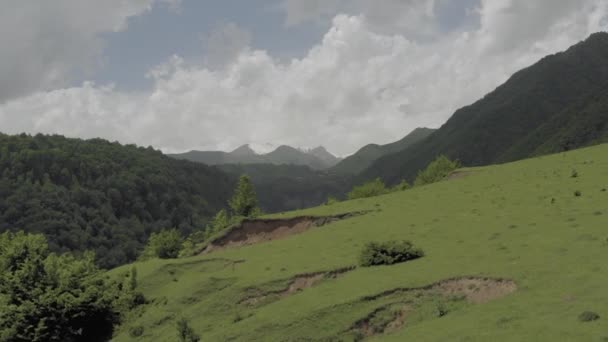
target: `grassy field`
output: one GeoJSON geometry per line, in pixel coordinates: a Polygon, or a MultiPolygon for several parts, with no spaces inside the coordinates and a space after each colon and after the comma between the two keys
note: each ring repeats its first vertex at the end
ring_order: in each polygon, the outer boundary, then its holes
{"type": "MultiPolygon", "coordinates": [[[[197,257],[167,261],[153,260],[136,264],[141,288],[150,303],[138,309],[117,333],[116,341],[176,341],[176,320],[186,318],[204,341],[346,341],[360,339],[367,333],[356,326],[368,316],[367,326],[383,326],[400,312],[405,314],[401,325],[365,338],[370,340],[403,341],[608,341],[608,144],[575,151],[502,165],[470,169],[464,177],[377,197],[345,202],[277,216],[325,215],[368,210],[367,214],[343,220],[283,239],[245,247],[229,249],[197,257]],[[422,258],[397,265],[361,268],[326,277],[311,287],[289,293],[284,291],[294,276],[355,266],[361,249],[366,242],[409,239],[427,254],[422,258]],[[500,298],[482,303],[473,303],[458,296],[443,296],[429,285],[457,277],[501,278],[513,281],[518,289],[500,298]],[[591,322],[582,322],[577,317],[584,311],[597,312],[601,318],[591,322]],[[130,336],[130,329],[143,326],[143,334],[137,338],[130,336]]],[[[131,265],[110,272],[116,275],[129,270],[131,265]]]]}

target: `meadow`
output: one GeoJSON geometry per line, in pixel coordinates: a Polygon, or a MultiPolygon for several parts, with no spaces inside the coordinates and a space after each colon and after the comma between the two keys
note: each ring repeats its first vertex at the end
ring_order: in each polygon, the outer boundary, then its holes
{"type": "Polygon", "coordinates": [[[149,302],[135,310],[117,332],[115,341],[176,341],[176,322],[184,317],[204,341],[410,341],[608,341],[608,154],[608,144],[500,165],[460,169],[457,178],[376,197],[340,202],[305,210],[276,214],[270,218],[286,218],[310,215],[319,217],[354,212],[364,213],[280,239],[241,247],[229,248],[190,258],[167,260],[154,259],[114,269],[108,273],[116,278],[136,266],[139,287],[149,302]],[[408,240],[425,252],[425,257],[389,266],[359,267],[358,257],[365,244],[372,241],[408,240]],[[509,289],[487,300],[474,300],[474,294],[483,292],[483,281],[509,289]],[[450,293],[445,288],[451,281],[461,281],[469,287],[450,293]],[[587,321],[578,318],[585,311],[597,312],[599,319],[587,321]]]}

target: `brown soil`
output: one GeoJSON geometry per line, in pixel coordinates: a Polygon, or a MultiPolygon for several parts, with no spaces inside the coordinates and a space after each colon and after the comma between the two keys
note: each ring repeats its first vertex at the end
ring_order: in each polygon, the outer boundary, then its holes
{"type": "Polygon", "coordinates": [[[501,279],[479,278],[469,278],[453,279],[441,282],[433,286],[433,289],[438,291],[445,295],[452,296],[464,296],[469,301],[473,303],[479,304],[503,297],[517,290],[517,286],[513,281],[501,279]]]}
{"type": "MultiPolygon", "coordinates": [[[[463,277],[444,280],[427,286],[414,288],[399,288],[383,292],[379,294],[362,298],[365,302],[400,293],[417,292],[421,294],[439,293],[444,296],[462,296],[468,301],[475,304],[482,304],[505,296],[517,290],[517,286],[512,280],[474,277],[463,277]]],[[[390,333],[399,330],[405,325],[407,316],[414,309],[405,303],[393,320],[382,326],[373,326],[371,323],[375,316],[392,305],[399,304],[396,302],[377,309],[364,318],[353,324],[349,331],[355,333],[359,336],[364,338],[386,333],[390,333]]]]}
{"type": "Polygon", "coordinates": [[[288,286],[282,290],[266,292],[261,294],[249,297],[239,302],[241,304],[252,306],[270,299],[271,298],[275,299],[271,301],[279,300],[280,299],[312,287],[327,279],[334,279],[344,274],[345,273],[354,269],[354,267],[349,267],[327,272],[320,272],[298,275],[292,278],[289,282],[288,286]]]}
{"type": "Polygon", "coordinates": [[[204,254],[227,248],[250,245],[280,239],[306,231],[314,227],[319,227],[340,220],[363,214],[361,213],[348,213],[339,215],[324,217],[305,216],[286,219],[258,219],[246,220],[238,225],[228,229],[226,233],[210,242],[208,246],[200,254],[204,254]]]}

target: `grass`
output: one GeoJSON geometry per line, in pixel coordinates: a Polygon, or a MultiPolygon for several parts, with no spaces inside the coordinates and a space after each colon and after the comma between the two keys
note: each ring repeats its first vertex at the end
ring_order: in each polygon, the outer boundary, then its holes
{"type": "MultiPolygon", "coordinates": [[[[374,341],[545,341],[555,340],[600,341],[607,337],[608,293],[604,288],[608,281],[608,225],[605,214],[608,210],[608,149],[608,144],[594,147],[502,165],[476,168],[466,177],[376,197],[354,200],[274,216],[325,215],[370,210],[367,214],[340,221],[280,240],[245,247],[224,250],[203,256],[174,260],[151,260],[137,264],[140,288],[150,302],[132,314],[117,332],[116,341],[171,341],[177,339],[176,321],[184,317],[204,341],[257,341],[354,340],[353,325],[378,311],[375,321],[381,326],[394,315],[399,303],[409,303],[413,308],[401,329],[368,338],[374,341]],[[295,275],[333,270],[356,265],[360,251],[367,242],[378,241],[409,240],[425,251],[425,257],[400,264],[355,269],[288,296],[251,306],[237,303],[254,289],[260,293],[282,290],[295,275]],[[443,280],[463,276],[507,278],[516,282],[518,289],[510,295],[482,304],[473,304],[451,299],[415,295],[411,292],[376,295],[399,288],[420,288],[443,280]],[[581,323],[578,315],[587,311],[597,313],[600,319],[581,323]],[[143,327],[143,334],[135,339],[128,332],[135,327],[143,327]],[[578,177],[570,177],[575,168],[578,177]]],[[[109,272],[114,275],[130,270],[130,265],[109,272]]]]}

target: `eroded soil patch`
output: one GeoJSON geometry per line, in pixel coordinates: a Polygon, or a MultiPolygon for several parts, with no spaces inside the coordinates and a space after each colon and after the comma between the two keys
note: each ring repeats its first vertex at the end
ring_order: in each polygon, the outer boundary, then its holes
{"type": "Polygon", "coordinates": [[[263,285],[258,288],[251,288],[247,289],[247,295],[238,303],[247,306],[257,306],[267,304],[281,299],[288,296],[299,292],[317,285],[323,281],[329,279],[334,279],[354,269],[356,267],[348,267],[326,272],[320,272],[298,275],[290,279],[286,280],[277,281],[263,285]],[[278,287],[278,289],[271,289],[274,287],[278,287]]]}
{"type": "Polygon", "coordinates": [[[345,333],[352,335],[355,340],[361,340],[372,336],[394,332],[408,325],[408,321],[411,316],[414,321],[442,317],[464,305],[481,304],[503,297],[517,290],[516,284],[512,280],[474,277],[464,277],[444,280],[427,286],[416,288],[400,288],[384,292],[377,295],[362,298],[361,302],[372,301],[380,301],[389,302],[371,312],[370,314],[354,323],[345,333]]]}
{"type": "Polygon", "coordinates": [[[229,228],[225,234],[211,241],[201,254],[203,254],[227,248],[250,245],[280,239],[312,229],[310,228],[323,226],[337,221],[364,214],[363,212],[358,212],[324,217],[306,216],[284,219],[256,219],[246,220],[236,226],[229,228]]]}
{"type": "Polygon", "coordinates": [[[453,171],[448,175],[446,179],[448,180],[452,180],[464,178],[473,174],[475,172],[473,171],[453,171]]]}

